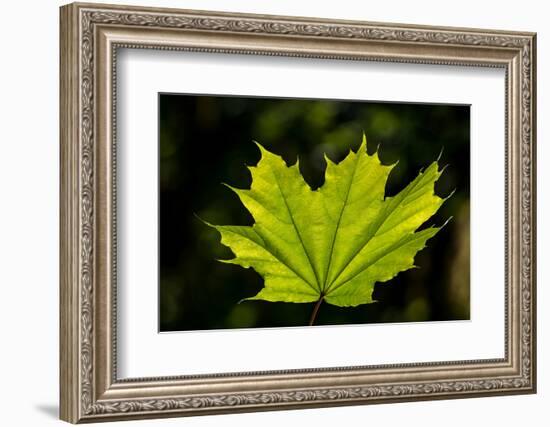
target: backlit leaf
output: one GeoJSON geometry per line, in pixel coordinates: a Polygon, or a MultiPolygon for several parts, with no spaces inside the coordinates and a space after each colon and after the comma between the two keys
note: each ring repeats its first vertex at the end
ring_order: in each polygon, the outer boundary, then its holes
{"type": "Polygon", "coordinates": [[[385,198],[385,188],[388,177],[395,165],[382,165],[377,153],[368,155],[366,136],[357,152],[351,152],[337,165],[328,158],[324,185],[313,192],[301,176],[298,165],[287,166],[282,158],[266,150],[260,144],[261,158],[257,165],[249,168],[252,176],[251,189],[232,189],[255,220],[254,226],[211,225],[221,233],[221,242],[232,250],[235,257],[224,262],[255,269],[264,279],[264,287],[258,294],[247,299],[304,303],[322,300],[337,306],[355,306],[372,302],[372,294],[375,283],[388,281],[401,272],[414,267],[414,257],[442,227],[429,227],[417,232],[420,226],[435,214],[445,199],[434,194],[434,186],[442,172],[436,160],[395,196],[385,198]]]}

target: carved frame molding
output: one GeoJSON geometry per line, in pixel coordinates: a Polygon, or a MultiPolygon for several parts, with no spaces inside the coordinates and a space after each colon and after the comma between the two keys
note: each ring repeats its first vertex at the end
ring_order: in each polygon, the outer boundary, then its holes
{"type": "Polygon", "coordinates": [[[73,422],[142,418],[258,410],[448,398],[511,393],[531,393],[535,391],[535,193],[535,34],[525,33],[312,19],[88,4],[73,4],[61,7],[61,268],[61,419],[73,422]],[[118,380],[116,376],[116,116],[116,51],[120,47],[307,57],[337,59],[502,67],[506,69],[506,189],[506,355],[505,359],[283,371],[184,377],[118,380]]]}

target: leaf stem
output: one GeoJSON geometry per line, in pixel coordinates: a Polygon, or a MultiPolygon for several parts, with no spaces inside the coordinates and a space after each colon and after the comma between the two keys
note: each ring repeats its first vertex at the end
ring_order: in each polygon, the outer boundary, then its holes
{"type": "Polygon", "coordinates": [[[314,323],[316,319],[319,309],[324,298],[324,294],[321,294],[319,299],[316,303],[313,310],[309,323],[309,326],[312,326],[314,323]]]}

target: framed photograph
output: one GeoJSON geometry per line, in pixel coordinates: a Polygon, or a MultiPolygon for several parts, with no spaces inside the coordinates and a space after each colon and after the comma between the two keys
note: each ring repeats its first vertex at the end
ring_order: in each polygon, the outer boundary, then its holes
{"type": "Polygon", "coordinates": [[[74,3],[61,8],[61,347],[60,352],[61,418],[72,423],[297,408],[531,393],[536,391],[535,288],[535,33],[435,27],[74,3]]]}

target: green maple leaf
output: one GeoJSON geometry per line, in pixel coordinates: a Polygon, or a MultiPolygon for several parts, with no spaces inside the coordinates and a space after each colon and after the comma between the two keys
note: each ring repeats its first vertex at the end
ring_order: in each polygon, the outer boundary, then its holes
{"type": "Polygon", "coordinates": [[[382,165],[377,154],[368,155],[365,135],[357,152],[352,151],[338,165],[326,157],[327,165],[324,185],[313,192],[302,177],[297,163],[288,167],[282,158],[266,150],[260,144],[261,158],[256,167],[249,167],[252,177],[251,189],[231,188],[255,219],[254,226],[210,225],[221,233],[221,242],[233,251],[235,258],[220,261],[254,269],[264,278],[264,287],[258,294],[246,299],[300,303],[323,301],[338,306],[355,306],[372,302],[372,292],[376,282],[386,282],[401,272],[414,267],[414,257],[442,227],[432,227],[416,230],[436,212],[445,200],[434,194],[434,185],[441,173],[436,160],[394,197],[385,197],[385,187],[389,174],[395,165],[382,165]]]}

